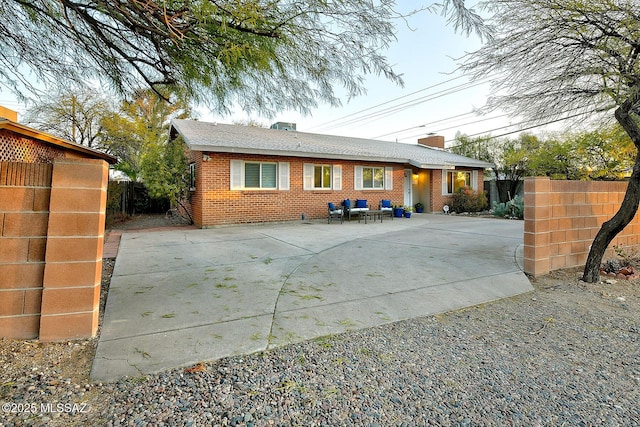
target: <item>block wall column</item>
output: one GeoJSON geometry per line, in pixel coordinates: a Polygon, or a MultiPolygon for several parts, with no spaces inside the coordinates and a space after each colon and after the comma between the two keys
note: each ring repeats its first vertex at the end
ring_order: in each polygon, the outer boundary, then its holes
{"type": "Polygon", "coordinates": [[[100,160],[74,159],[62,159],[54,162],[51,190],[50,208],[44,273],[40,328],[40,341],[52,341],[85,338],[95,336],[98,325],[102,260],[108,175],[108,164],[100,160]]]}
{"type": "Polygon", "coordinates": [[[524,269],[526,273],[535,276],[547,274],[550,270],[550,222],[551,218],[550,209],[550,197],[551,183],[548,177],[525,178],[524,197],[525,208],[524,217],[524,269]]]}

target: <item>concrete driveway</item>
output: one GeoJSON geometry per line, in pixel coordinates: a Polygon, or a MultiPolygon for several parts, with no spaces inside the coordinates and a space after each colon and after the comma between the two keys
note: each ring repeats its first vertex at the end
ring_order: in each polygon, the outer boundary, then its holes
{"type": "Polygon", "coordinates": [[[201,230],[192,229],[123,234],[110,287],[103,326],[91,374],[93,381],[112,381],[124,376],[137,376],[238,354],[251,353],[313,338],[415,317],[433,315],[534,290],[522,271],[523,222],[503,220],[424,214],[414,214],[412,218],[363,223],[315,222],[238,226],[201,230]]]}

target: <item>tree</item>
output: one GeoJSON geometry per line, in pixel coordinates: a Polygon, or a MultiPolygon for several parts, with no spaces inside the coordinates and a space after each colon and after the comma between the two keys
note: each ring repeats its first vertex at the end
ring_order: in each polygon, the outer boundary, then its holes
{"type": "MultiPolygon", "coordinates": [[[[462,67],[477,78],[493,77],[496,96],[489,100],[488,108],[501,107],[527,118],[569,117],[579,115],[581,120],[596,120],[612,113],[636,147],[640,147],[640,8],[636,0],[491,0],[486,3],[493,14],[490,22],[496,30],[492,39],[481,48],[467,57],[462,67]]],[[[617,213],[601,227],[591,246],[582,278],[589,283],[599,281],[599,270],[605,250],[614,238],[635,217],[640,201],[640,158],[637,154],[624,199],[617,213]]]]}
{"type": "Polygon", "coordinates": [[[103,148],[100,143],[100,137],[102,130],[101,121],[104,116],[111,113],[112,107],[105,97],[94,90],[85,87],[70,91],[64,91],[58,92],[36,103],[27,113],[25,122],[37,128],[78,144],[93,148],[103,148]]]}
{"type": "MultiPolygon", "coordinates": [[[[271,112],[293,108],[306,113],[320,101],[336,105],[340,102],[332,88],[342,85],[350,98],[363,93],[364,75],[374,73],[401,84],[401,78],[380,54],[395,38],[395,23],[402,20],[393,0],[170,0],[126,1],[104,0],[5,0],[0,4],[0,83],[22,96],[34,87],[29,78],[31,74],[42,82],[51,83],[63,79],[78,83],[97,78],[123,94],[130,95],[141,87],[150,88],[161,95],[169,91],[183,94],[185,99],[206,103],[215,110],[227,113],[235,102],[246,111],[271,112]]],[[[445,0],[425,8],[446,15],[456,29],[486,31],[478,14],[464,6],[464,0],[445,0]]]]}
{"type": "Polygon", "coordinates": [[[471,138],[465,135],[456,135],[456,141],[450,152],[485,161],[493,164],[492,171],[496,181],[500,202],[504,203],[509,201],[519,193],[522,178],[528,175],[528,162],[532,146],[538,146],[538,141],[535,136],[523,134],[517,139],[497,139],[490,136],[471,138]]]}
{"type": "MultiPolygon", "coordinates": [[[[132,100],[121,101],[120,109],[102,117],[101,123],[103,131],[100,140],[103,147],[111,154],[119,159],[116,168],[124,172],[134,181],[144,177],[141,170],[143,157],[157,150],[168,142],[168,129],[170,120],[175,118],[182,119],[190,118],[192,114],[191,109],[185,101],[178,98],[174,95],[166,95],[160,96],[151,90],[140,89],[135,92],[132,100]],[[164,100],[169,98],[171,102],[164,100]]],[[[169,193],[161,196],[170,198],[169,193]]]]}
{"type": "Polygon", "coordinates": [[[581,160],[581,169],[584,179],[599,180],[622,180],[629,176],[633,167],[636,152],[636,148],[628,136],[620,126],[616,124],[612,126],[604,126],[593,131],[570,136],[578,156],[581,160]]]}
{"type": "Polygon", "coordinates": [[[162,144],[154,144],[149,146],[141,160],[141,169],[145,184],[151,198],[160,198],[167,197],[172,206],[180,206],[182,211],[188,215],[191,223],[194,223],[189,211],[183,203],[188,196],[189,182],[189,164],[185,152],[186,146],[180,137],[166,141],[162,144]]]}

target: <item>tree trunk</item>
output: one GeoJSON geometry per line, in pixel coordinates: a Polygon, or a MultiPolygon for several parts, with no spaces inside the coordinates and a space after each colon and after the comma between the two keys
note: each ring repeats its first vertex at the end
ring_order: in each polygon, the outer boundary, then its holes
{"type": "Polygon", "coordinates": [[[583,275],[583,281],[593,283],[598,282],[600,274],[599,271],[605,251],[611,242],[633,219],[637,211],[640,200],[640,157],[636,157],[636,161],[633,170],[633,172],[628,184],[625,196],[618,212],[614,215],[612,219],[604,223],[593,241],[586,263],[583,275]]]}
{"type": "Polygon", "coordinates": [[[593,283],[599,280],[599,271],[605,251],[611,242],[633,219],[638,209],[640,201],[640,129],[636,120],[629,115],[640,100],[640,92],[635,91],[635,95],[622,103],[615,113],[615,117],[634,143],[638,151],[633,169],[622,204],[612,219],[604,223],[594,239],[590,249],[583,274],[583,281],[593,283]]]}

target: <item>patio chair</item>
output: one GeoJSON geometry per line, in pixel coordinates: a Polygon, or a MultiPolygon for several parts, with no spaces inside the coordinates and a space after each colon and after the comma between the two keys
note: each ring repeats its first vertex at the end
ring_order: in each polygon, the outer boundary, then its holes
{"type": "Polygon", "coordinates": [[[341,223],[343,223],[344,213],[343,209],[337,209],[334,203],[329,202],[328,205],[328,223],[331,223],[334,218],[339,218],[341,223]]]}
{"type": "MultiPolygon", "coordinates": [[[[342,204],[344,210],[348,220],[351,221],[351,216],[357,215],[359,223],[362,216],[367,214],[369,210],[368,203],[367,205],[367,200],[359,199],[355,200],[355,206],[352,206],[352,203],[350,199],[345,199],[342,204]]],[[[365,220],[366,223],[366,217],[365,220]]]]}
{"type": "Polygon", "coordinates": [[[379,209],[381,212],[381,216],[386,215],[390,216],[393,221],[393,208],[391,202],[391,200],[386,200],[382,199],[379,205],[379,209]]]}

